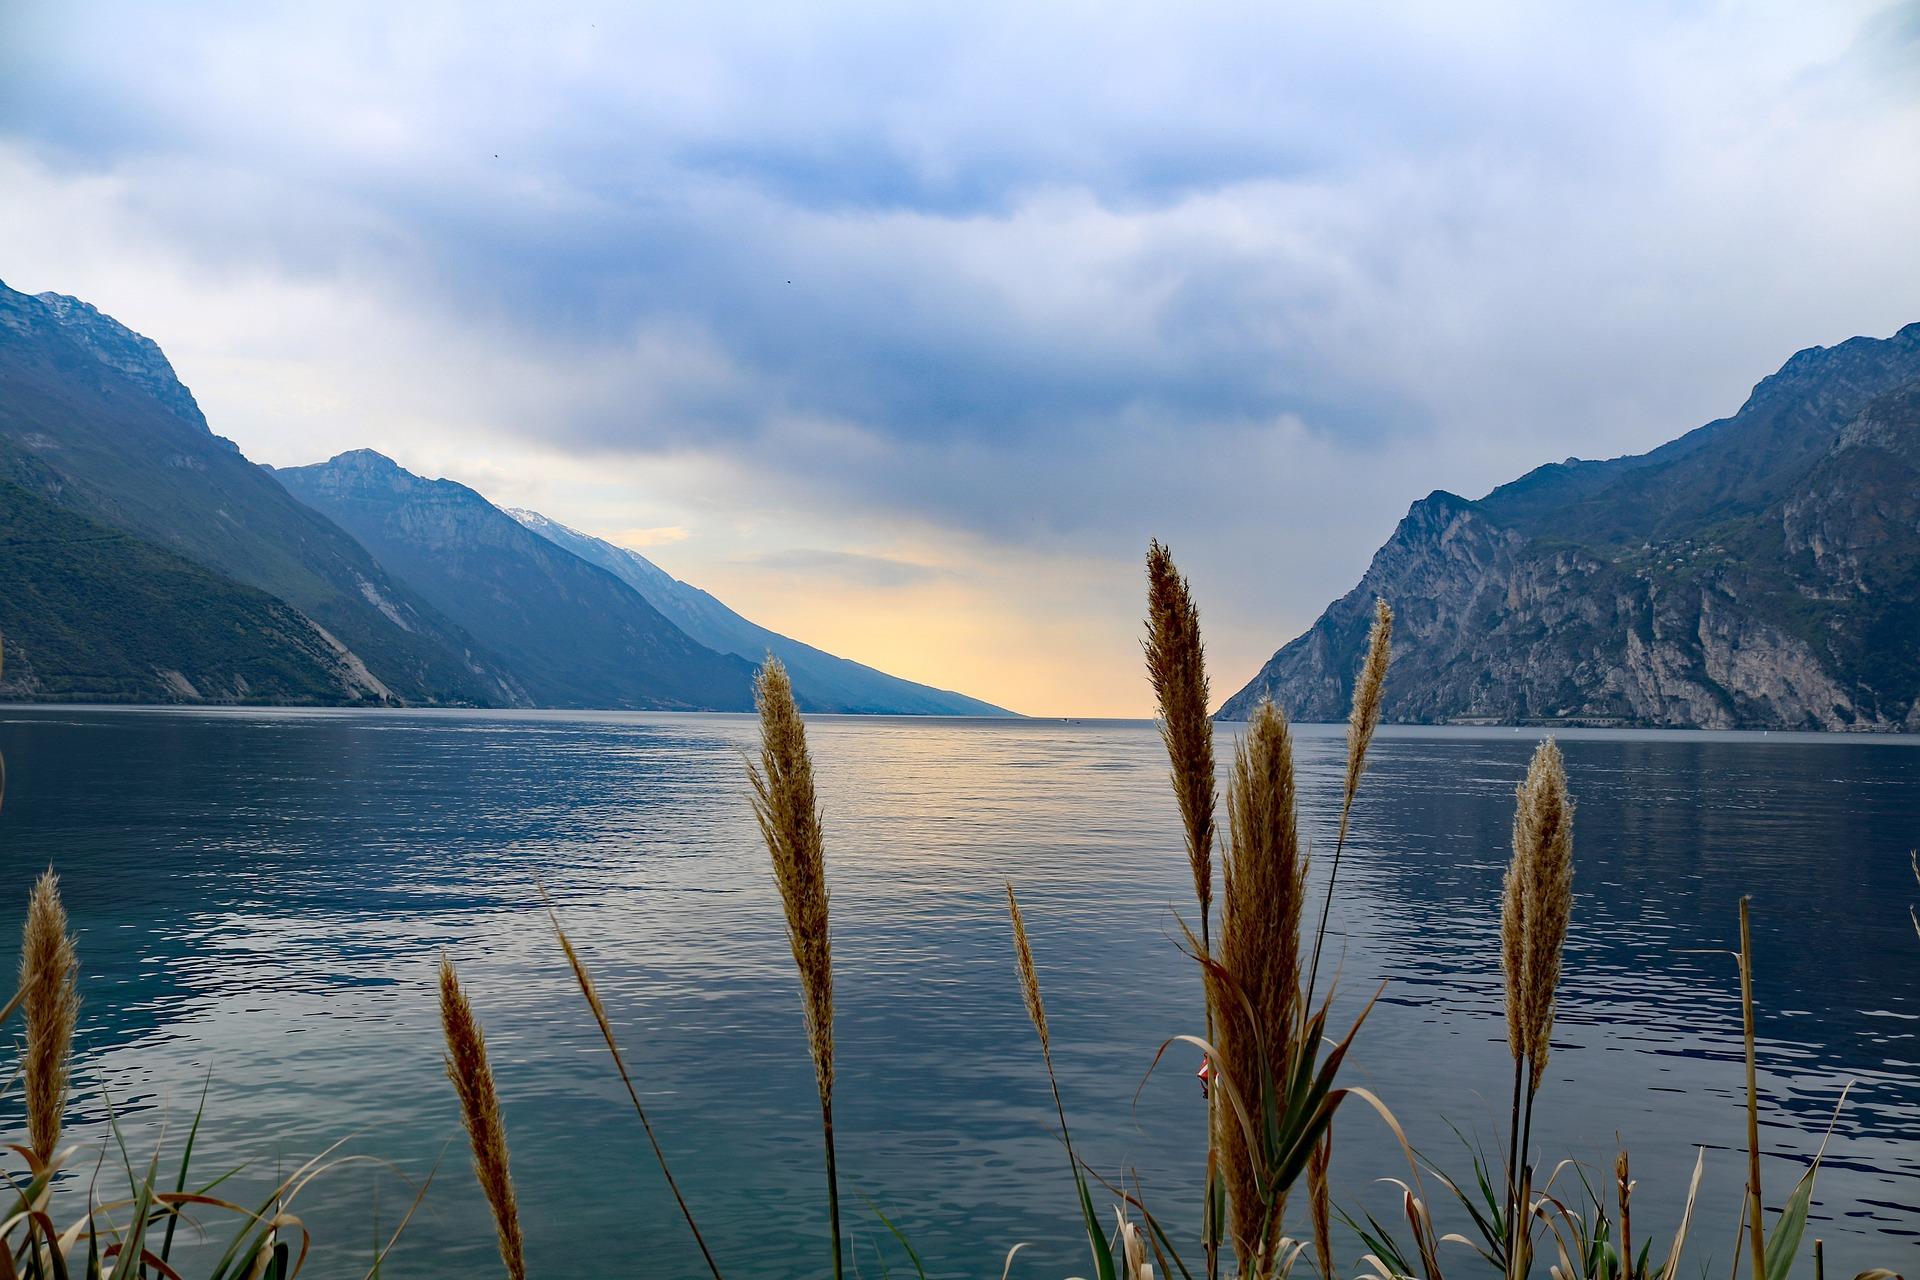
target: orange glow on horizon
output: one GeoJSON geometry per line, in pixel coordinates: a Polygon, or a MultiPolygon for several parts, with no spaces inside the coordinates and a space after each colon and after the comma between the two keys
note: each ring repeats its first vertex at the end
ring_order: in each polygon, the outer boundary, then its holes
{"type": "MultiPolygon", "coordinates": [[[[1138,618],[1130,611],[1085,609],[1085,601],[1060,600],[1037,608],[1033,596],[1010,600],[970,582],[943,579],[906,588],[878,589],[839,584],[827,595],[816,581],[778,581],[754,572],[730,581],[716,580],[708,589],[757,623],[830,652],[909,680],[977,698],[1025,715],[1049,718],[1147,718],[1153,714],[1152,696],[1141,661],[1138,618]]],[[[1216,703],[1240,688],[1268,653],[1221,633],[1210,646],[1216,703]]]]}

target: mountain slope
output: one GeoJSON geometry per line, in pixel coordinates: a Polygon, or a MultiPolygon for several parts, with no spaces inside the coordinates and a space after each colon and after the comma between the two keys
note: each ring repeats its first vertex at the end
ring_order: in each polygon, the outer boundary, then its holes
{"type": "Polygon", "coordinates": [[[1385,715],[1402,722],[1519,721],[1722,727],[1920,730],[1920,662],[1913,639],[1920,621],[1920,323],[1883,340],[1863,338],[1800,352],[1756,387],[1740,411],[1639,457],[1548,465],[1474,502],[1440,491],[1414,504],[1353,591],[1329,607],[1307,632],[1280,650],[1218,713],[1238,720],[1268,695],[1297,719],[1336,720],[1345,716],[1373,598],[1387,598],[1397,609],[1396,659],[1385,715]]]}
{"type": "Polygon", "coordinates": [[[539,536],[620,578],[694,640],[719,652],[735,654],[757,665],[770,652],[779,657],[789,670],[801,708],[810,712],[982,716],[1007,716],[1010,712],[977,699],[905,680],[823,651],[755,624],[732,610],[704,590],[679,581],[637,553],[562,525],[536,512],[509,508],[506,513],[539,536]]]}
{"type": "Polygon", "coordinates": [[[521,526],[473,490],[449,480],[424,480],[370,450],[358,450],[319,464],[273,472],[292,494],[349,530],[386,566],[454,620],[487,639],[537,703],[541,705],[628,708],[746,710],[752,706],[750,663],[731,655],[722,655],[693,641],[622,581],[521,526]]]}
{"type": "Polygon", "coordinates": [[[355,658],[289,605],[260,591],[244,587],[125,533],[86,519],[18,485],[0,480],[0,557],[4,557],[4,590],[0,590],[0,638],[6,643],[0,697],[43,701],[328,703],[385,700],[388,692],[355,658]]]}
{"type": "Polygon", "coordinates": [[[526,699],[474,640],[388,575],[352,537],[293,498],[227,441],[214,436],[158,347],[84,303],[54,295],[31,297],[0,286],[0,445],[0,477],[102,523],[127,531],[211,570],[285,600],[340,640],[401,700],[424,702],[518,703],[526,699]]]}

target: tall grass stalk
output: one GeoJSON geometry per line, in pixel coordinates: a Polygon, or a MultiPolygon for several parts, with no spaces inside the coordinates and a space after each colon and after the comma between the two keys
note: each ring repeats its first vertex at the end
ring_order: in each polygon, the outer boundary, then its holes
{"type": "Polygon", "coordinates": [[[1615,1165],[1615,1186],[1620,1218],[1620,1253],[1628,1268],[1630,1277],[1636,1275],[1632,1245],[1632,1228],[1631,1203],[1633,1184],[1631,1178],[1628,1152],[1623,1147],[1617,1154],[1615,1165]]]}
{"type": "Polygon", "coordinates": [[[1376,600],[1367,653],[1355,682],[1347,733],[1347,755],[1341,815],[1321,914],[1315,936],[1305,992],[1306,1003],[1312,1003],[1322,951],[1355,797],[1366,763],[1367,752],[1381,719],[1385,681],[1390,663],[1393,613],[1386,601],[1376,600]]]}
{"type": "Polygon", "coordinates": [[[1037,1033],[1061,1130],[1064,1145],[1071,1165],[1077,1170],[1079,1166],[1074,1154],[1057,1080],[1051,1059],[1050,1034],[1036,968],[1023,916],[1011,881],[1004,884],[1015,945],[1016,969],[1027,1014],[1037,1033]]]}
{"type": "Polygon", "coordinates": [[[524,1280],[526,1273],[522,1235],[509,1163],[509,1154],[497,1090],[486,1047],[483,1030],[459,982],[452,961],[443,953],[439,969],[440,1010],[446,1050],[445,1069],[459,1099],[463,1124],[469,1137],[475,1173],[494,1218],[499,1252],[510,1280],[524,1280]]]}
{"type": "Polygon", "coordinates": [[[1027,1013],[1039,1039],[1045,1068],[1060,1125],[1061,1136],[1075,1182],[1096,1275],[1101,1280],[1116,1280],[1116,1270],[1092,1204],[1091,1197],[1072,1143],[1056,1072],[1052,1063],[1050,1035],[1032,950],[1022,914],[1011,882],[1006,882],[1006,896],[1015,945],[1016,968],[1027,1013]]]}
{"type": "Polygon", "coordinates": [[[1534,1102],[1550,1055],[1555,1001],[1572,901],[1573,805],[1568,792],[1562,755],[1550,737],[1537,747],[1524,782],[1517,788],[1512,843],[1513,855],[1503,890],[1501,937],[1509,1046],[1515,1069],[1508,1162],[1510,1243],[1507,1253],[1509,1277],[1525,1276],[1530,1260],[1527,1204],[1531,1197],[1528,1155],[1534,1102]]]}
{"type": "Polygon", "coordinates": [[[61,1132],[69,1085],[69,1059],[78,1010],[77,958],[60,895],[57,876],[50,868],[39,878],[31,894],[23,934],[19,976],[26,1029],[21,1075],[29,1128],[29,1146],[42,1165],[53,1159],[61,1132]]]}
{"type": "Polygon", "coordinates": [[[1212,866],[1217,796],[1209,685],[1198,612],[1187,580],[1180,574],[1167,547],[1154,540],[1147,554],[1148,598],[1147,636],[1144,645],[1148,674],[1156,699],[1159,729],[1169,757],[1171,782],[1182,817],[1186,849],[1200,913],[1200,935],[1204,943],[1210,941],[1210,919],[1213,899],[1212,866]]]}
{"type": "MultiPolygon", "coordinates": [[[[1182,819],[1185,844],[1199,912],[1198,948],[1209,964],[1212,960],[1213,853],[1217,791],[1209,685],[1198,612],[1188,582],[1175,565],[1168,548],[1156,539],[1149,546],[1146,563],[1148,590],[1145,653],[1148,676],[1155,695],[1159,729],[1169,757],[1170,778],[1182,819]]],[[[1207,1170],[1203,1224],[1206,1273],[1210,1280],[1217,1275],[1221,1227],[1216,1190],[1219,1167],[1216,1138],[1219,1120],[1217,1103],[1210,1088],[1207,1099],[1207,1170]]],[[[1209,993],[1205,1011],[1207,1042],[1215,1043],[1215,1008],[1209,993]]]]}
{"type": "Polygon", "coordinates": [[[541,893],[550,921],[571,971],[607,1046],[668,1186],[714,1280],[722,1280],[720,1271],[673,1173],[641,1100],[614,1035],[609,1017],[590,974],[561,924],[543,887],[541,893]]]}
{"type": "Polygon", "coordinates": [[[1329,1179],[1332,1150],[1332,1130],[1330,1124],[1327,1132],[1316,1146],[1307,1166],[1310,1216],[1312,1221],[1316,1262],[1323,1280],[1337,1280],[1332,1254],[1331,1220],[1332,1214],[1329,1179]]]}
{"type": "MultiPolygon", "coordinates": [[[[1251,721],[1247,738],[1236,747],[1228,798],[1229,844],[1223,863],[1222,926],[1218,968],[1209,970],[1221,1067],[1254,1099],[1267,1092],[1272,1081],[1290,1074],[1302,1034],[1301,925],[1307,875],[1297,820],[1296,788],[1291,739],[1285,719],[1270,701],[1263,701],[1251,721]]],[[[1263,1186],[1262,1154],[1255,1150],[1245,1127],[1223,1119],[1217,1138],[1230,1202],[1231,1230],[1242,1277],[1260,1274],[1283,1222],[1285,1189],[1263,1186]]]]}
{"type": "Polygon", "coordinates": [[[1743,1021],[1748,1149],[1747,1213],[1753,1266],[1753,1280],[1769,1280],[1766,1259],[1758,1128],[1758,1102],[1756,1072],[1756,1043],[1753,996],[1753,974],[1750,927],[1750,898],[1742,895],[1739,904],[1740,944],[1738,955],[1743,1021]]]}
{"type": "Polygon", "coordinates": [[[801,982],[805,1020],[815,1069],[822,1121],[835,1280],[841,1280],[843,1254],[832,1105],[834,1070],[833,1000],[828,888],[825,877],[823,833],[804,728],[783,663],[770,656],[754,682],[760,719],[761,745],[759,767],[749,764],[755,816],[767,847],[784,907],[790,948],[801,982]]]}

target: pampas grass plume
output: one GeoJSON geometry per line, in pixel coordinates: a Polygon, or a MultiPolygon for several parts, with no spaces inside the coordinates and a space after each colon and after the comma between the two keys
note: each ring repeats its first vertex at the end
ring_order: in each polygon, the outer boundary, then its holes
{"type": "Polygon", "coordinates": [[[1044,1006],[1024,919],[1011,883],[1006,884],[1007,903],[1015,941],[1016,965],[1027,1013],[1038,1034],[1044,1056],[1050,1061],[1050,1038],[1044,1006]]]}
{"type": "Polygon", "coordinates": [[[1155,539],[1147,555],[1148,611],[1145,650],[1149,678],[1157,700],[1159,728],[1169,755],[1172,784],[1182,816],[1187,852],[1200,908],[1202,937],[1206,935],[1213,896],[1212,871],[1216,797],[1213,728],[1208,709],[1210,694],[1198,613],[1187,580],[1179,573],[1167,548],[1155,539]]]}
{"type": "Polygon", "coordinates": [[[824,843],[804,725],[795,703],[790,679],[781,661],[770,657],[756,679],[756,697],[760,718],[762,742],[759,766],[749,766],[755,816],[767,847],[782,900],[792,956],[801,979],[806,1022],[820,1090],[830,1094],[833,1077],[833,1005],[828,891],[824,870],[824,843]]]}
{"type": "Polygon", "coordinates": [[[1370,631],[1368,651],[1355,685],[1347,733],[1347,759],[1343,802],[1342,835],[1364,770],[1368,749],[1381,720],[1385,682],[1390,662],[1394,613],[1385,600],[1376,600],[1374,620],[1370,631]]]}
{"type": "Polygon", "coordinates": [[[1573,804],[1569,797],[1562,754],[1550,738],[1537,748],[1524,783],[1518,788],[1513,840],[1516,856],[1524,856],[1528,869],[1524,882],[1525,900],[1522,914],[1525,948],[1521,995],[1527,1056],[1531,1060],[1534,1088],[1549,1058],[1555,1001],[1572,904],[1573,804]]]}
{"type": "Polygon", "coordinates": [[[834,1068],[833,997],[828,886],[825,878],[823,833],[805,730],[784,664],[770,655],[754,681],[761,733],[759,766],[749,765],[754,814],[767,847],[782,900],[791,952],[801,981],[805,1017],[821,1105],[833,1239],[833,1273],[837,1280],[843,1271],[832,1104],[834,1068]]]}
{"type": "Polygon", "coordinates": [[[41,1163],[51,1160],[59,1140],[69,1088],[70,1052],[78,1012],[77,959],[55,873],[50,868],[40,877],[32,891],[23,932],[20,972],[26,1043],[21,1069],[31,1148],[41,1163]]]}
{"type": "MultiPolygon", "coordinates": [[[[1285,717],[1267,700],[1254,713],[1247,738],[1236,749],[1228,800],[1229,846],[1224,862],[1220,971],[1211,971],[1221,1066],[1249,1097],[1258,1097],[1261,1083],[1286,1070],[1299,1029],[1301,1002],[1301,918],[1306,886],[1306,860],[1302,855],[1296,809],[1296,789],[1291,740],[1285,717]]],[[[1216,1134],[1231,1211],[1230,1224],[1243,1275],[1252,1273],[1280,1225],[1278,1205],[1271,1212],[1261,1197],[1256,1159],[1243,1128],[1217,1113],[1216,1134]]]]}
{"type": "Polygon", "coordinates": [[[1525,962],[1526,954],[1525,909],[1528,895],[1527,880],[1531,866],[1516,842],[1503,882],[1500,928],[1501,960],[1505,993],[1505,1017],[1510,1054],[1516,1064],[1526,1058],[1530,1045],[1525,1008],[1525,962]]]}
{"type": "Polygon", "coordinates": [[[451,960],[443,954],[439,971],[440,1008],[446,1048],[445,1070],[459,1098],[463,1124],[470,1138],[475,1174],[494,1217],[500,1254],[511,1280],[524,1280],[525,1268],[523,1245],[499,1099],[481,1027],[462,988],[451,960]]]}
{"type": "Polygon", "coordinates": [[[1394,614],[1384,599],[1377,599],[1367,652],[1355,682],[1347,732],[1347,754],[1344,789],[1337,836],[1321,914],[1314,938],[1305,991],[1309,1002],[1313,998],[1333,900],[1356,795],[1366,764],[1369,748],[1382,716],[1385,683],[1391,659],[1391,644],[1394,614]]]}

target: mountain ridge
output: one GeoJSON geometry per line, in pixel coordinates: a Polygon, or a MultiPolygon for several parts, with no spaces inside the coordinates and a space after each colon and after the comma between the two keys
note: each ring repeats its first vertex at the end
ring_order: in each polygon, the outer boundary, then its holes
{"type": "Polygon", "coordinates": [[[584,533],[525,508],[503,508],[508,515],[536,534],[620,577],[690,636],[708,647],[758,663],[770,651],[788,667],[802,711],[847,714],[912,714],[1010,717],[1012,712],[966,695],[913,682],[824,651],[751,622],[702,589],[677,579],[639,553],[584,533]]]}
{"type": "MultiPolygon", "coordinates": [[[[546,537],[509,518],[472,489],[404,474],[418,504],[411,527],[346,529],[299,474],[256,465],[213,428],[161,346],[85,300],[52,291],[29,295],[0,284],[0,494],[16,554],[0,567],[0,620],[19,655],[0,698],[82,696],[106,700],[353,702],[749,709],[751,670],[769,649],[787,657],[808,710],[937,714],[1005,714],[976,699],[903,681],[757,627],[700,589],[671,578],[649,562],[555,525],[546,537]],[[579,625],[532,644],[539,620],[502,602],[513,594],[478,579],[491,606],[479,607],[437,567],[405,549],[464,505],[468,541],[441,544],[458,555],[491,538],[492,551],[519,558],[557,617],[571,610],[579,625]],[[153,634],[143,638],[102,600],[140,600],[153,634]],[[491,627],[523,644],[509,660],[491,627]],[[145,581],[173,583],[173,597],[143,589],[145,581]],[[727,644],[706,646],[674,619],[727,644]]],[[[404,473],[384,455],[350,450],[335,465],[381,472],[390,491],[404,473]]]]}
{"type": "Polygon", "coordinates": [[[1306,632],[1280,649],[1216,714],[1241,719],[1265,696],[1301,720],[1343,719],[1375,595],[1396,605],[1398,654],[1385,714],[1396,721],[1574,723],[1731,728],[1920,729],[1920,672],[1896,638],[1920,620],[1920,460],[1912,443],[1920,428],[1920,323],[1884,339],[1862,338],[1800,351],[1756,385],[1739,410],[1643,454],[1603,461],[1547,463],[1473,501],[1439,489],[1411,506],[1352,591],[1330,605],[1306,632]]]}
{"type": "Polygon", "coordinates": [[[752,705],[750,663],[699,645],[620,579],[525,528],[476,491],[455,481],[418,476],[373,449],[346,451],[322,463],[270,471],[290,493],[348,531],[439,610],[476,634],[483,634],[533,700],[543,706],[747,711],[752,705]]]}
{"type": "Polygon", "coordinates": [[[295,499],[227,441],[215,435],[158,347],[92,307],[68,299],[56,306],[0,285],[0,477],[99,523],[124,531],[232,581],[284,600],[352,652],[397,698],[408,702],[518,705],[527,700],[475,639],[429,607],[344,531],[295,499]]]}

